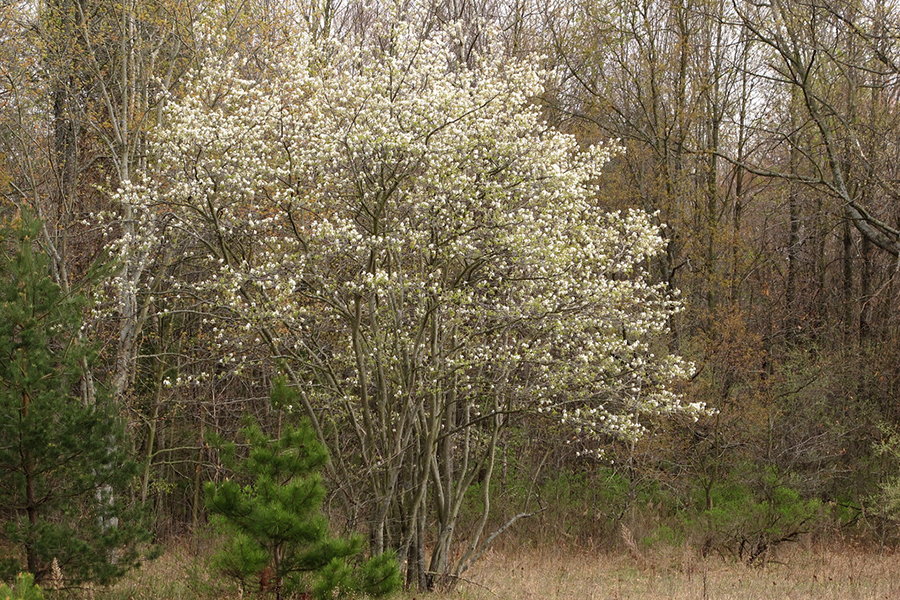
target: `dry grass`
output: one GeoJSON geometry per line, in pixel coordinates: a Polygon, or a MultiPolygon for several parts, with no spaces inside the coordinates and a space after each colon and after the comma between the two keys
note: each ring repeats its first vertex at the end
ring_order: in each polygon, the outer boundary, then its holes
{"type": "MultiPolygon", "coordinates": [[[[892,600],[900,598],[900,553],[872,551],[849,547],[840,548],[796,545],[781,549],[765,566],[751,567],[715,556],[702,559],[689,549],[644,550],[637,559],[627,553],[611,554],[578,552],[548,545],[543,547],[508,547],[488,552],[465,576],[452,593],[431,596],[415,593],[400,593],[394,600],[568,600],[735,600],[801,599],[818,600],[892,600]]],[[[173,549],[159,559],[130,575],[112,589],[97,595],[97,600],[204,600],[238,598],[232,587],[206,570],[202,560],[186,549],[173,549]]],[[[243,598],[260,598],[254,593],[243,598]]]]}
{"type": "Polygon", "coordinates": [[[113,587],[94,594],[95,600],[205,600],[237,598],[237,594],[227,593],[234,589],[219,576],[210,573],[205,560],[187,547],[178,546],[171,548],[156,560],[146,563],[141,568],[129,573],[113,587]]]}
{"type": "Polygon", "coordinates": [[[794,547],[784,550],[762,567],[753,567],[711,556],[703,559],[686,549],[652,553],[637,561],[626,555],[575,554],[552,549],[522,550],[492,554],[466,574],[471,583],[461,582],[447,600],[555,600],[623,600],[628,599],[707,600],[808,599],[813,600],[900,599],[900,554],[867,551],[851,548],[834,549],[794,547]]]}

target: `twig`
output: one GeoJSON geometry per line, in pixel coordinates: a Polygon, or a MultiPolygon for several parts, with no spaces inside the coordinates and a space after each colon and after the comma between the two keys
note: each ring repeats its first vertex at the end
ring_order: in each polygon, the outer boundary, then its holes
{"type": "Polygon", "coordinates": [[[500,535],[514,523],[521,518],[527,518],[543,512],[547,508],[543,508],[537,511],[529,513],[520,513],[511,518],[508,522],[491,534],[475,555],[459,568],[454,576],[458,576],[465,571],[481,557],[496,537],[500,535]]]}

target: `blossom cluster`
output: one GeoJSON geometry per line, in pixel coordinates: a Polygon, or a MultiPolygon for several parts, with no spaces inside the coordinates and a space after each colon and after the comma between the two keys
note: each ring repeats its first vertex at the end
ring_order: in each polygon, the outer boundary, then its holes
{"type": "Polygon", "coordinates": [[[140,181],[124,185],[117,199],[146,224],[118,243],[124,263],[145,263],[157,247],[178,247],[179,258],[196,264],[192,278],[169,282],[172,297],[202,299],[229,316],[214,327],[226,365],[240,362],[239,332],[252,344],[263,344],[301,376],[307,397],[336,409],[374,455],[388,456],[399,440],[429,423],[444,431],[523,409],[553,417],[587,445],[610,436],[631,439],[641,434],[645,415],[705,413],[703,405],[683,403],[670,386],[688,372],[686,363],[660,349],[658,341],[679,304],[651,281],[647,265],[663,246],[658,227],[641,211],[608,213],[598,205],[591,184],[616,148],[600,145],[584,150],[575,138],[547,127],[532,99],[541,93],[544,74],[534,61],[486,54],[467,66],[455,57],[453,27],[423,40],[400,26],[389,48],[347,47],[300,37],[291,52],[252,61],[210,52],[186,86],[188,94],[167,106],[164,122],[150,140],[151,159],[140,181]]]}

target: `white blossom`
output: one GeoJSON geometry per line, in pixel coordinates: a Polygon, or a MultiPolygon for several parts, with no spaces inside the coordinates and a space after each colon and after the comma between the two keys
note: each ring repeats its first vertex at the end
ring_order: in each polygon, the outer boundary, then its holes
{"type": "Polygon", "coordinates": [[[658,227],[641,211],[606,212],[598,203],[591,183],[618,148],[600,145],[583,150],[575,138],[548,128],[531,98],[540,94],[544,74],[533,60],[484,55],[468,68],[451,53],[452,30],[425,40],[400,35],[392,52],[316,44],[301,35],[291,52],[265,58],[261,70],[249,75],[242,59],[209,53],[186,85],[186,97],[168,103],[162,125],[150,138],[150,162],[138,182],[126,182],[116,197],[141,223],[135,236],[117,240],[123,263],[137,269],[165,247],[179,247],[182,259],[196,265],[193,279],[171,281],[174,306],[191,298],[217,306],[208,313],[227,316],[212,331],[223,346],[220,362],[240,371],[245,345],[266,345],[302,377],[309,398],[335,408],[382,457],[413,427],[418,411],[441,411],[448,402],[458,403],[466,420],[504,410],[535,411],[571,428],[589,456],[599,456],[595,442],[611,436],[632,439],[643,433],[642,416],[681,413],[696,416],[707,413],[703,404],[683,402],[669,387],[690,368],[658,343],[679,303],[649,279],[648,262],[664,248],[658,227]]]}

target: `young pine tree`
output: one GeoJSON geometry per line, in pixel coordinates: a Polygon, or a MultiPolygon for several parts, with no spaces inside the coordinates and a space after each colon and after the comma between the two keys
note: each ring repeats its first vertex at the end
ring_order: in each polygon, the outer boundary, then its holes
{"type": "Polygon", "coordinates": [[[136,471],[127,453],[124,434],[111,403],[99,387],[89,399],[80,391],[93,356],[90,347],[78,336],[86,299],[78,294],[66,294],[51,278],[48,258],[35,243],[41,224],[26,216],[0,222],[0,539],[17,551],[0,560],[0,578],[7,579],[19,571],[29,571],[38,583],[49,576],[55,558],[67,586],[85,582],[108,583],[137,563],[135,545],[143,536],[135,518],[123,518],[126,507],[121,495],[136,471]]]}
{"type": "MultiPolygon", "coordinates": [[[[386,594],[398,588],[400,583],[399,566],[391,554],[376,556],[354,570],[345,561],[360,552],[361,542],[358,538],[340,539],[329,534],[327,521],[320,510],[326,492],[319,471],[328,460],[327,451],[317,440],[309,423],[304,420],[296,427],[286,426],[280,438],[272,439],[265,435],[258,424],[254,423],[241,430],[249,448],[249,455],[241,461],[234,461],[236,445],[225,446],[225,453],[235,470],[235,477],[217,485],[211,482],[206,485],[207,507],[223,527],[228,538],[227,546],[214,558],[220,570],[246,586],[259,579],[261,573],[271,573],[272,588],[279,599],[287,592],[312,590],[319,598],[358,592],[374,596],[386,594]]],[[[276,406],[289,404],[293,392],[280,380],[273,388],[272,401],[276,406]]]]}

